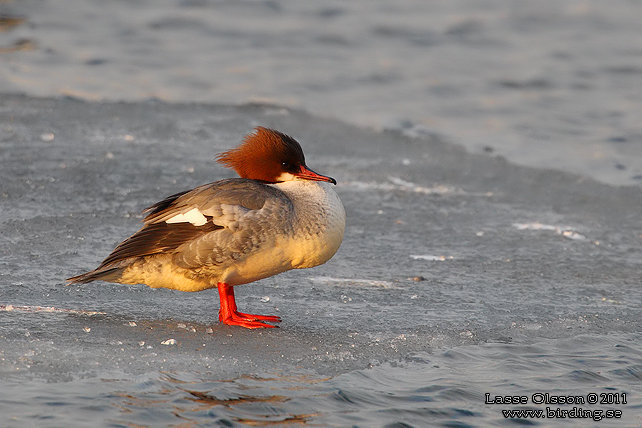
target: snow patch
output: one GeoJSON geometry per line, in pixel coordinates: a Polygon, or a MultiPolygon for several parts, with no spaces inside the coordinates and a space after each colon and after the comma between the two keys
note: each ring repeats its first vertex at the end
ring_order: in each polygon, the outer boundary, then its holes
{"type": "Polygon", "coordinates": [[[532,223],[514,223],[513,226],[519,230],[551,231],[553,231],[557,234],[569,239],[574,240],[588,240],[588,238],[584,235],[572,230],[571,228],[559,226],[550,225],[546,224],[542,224],[538,222],[532,223]]]}

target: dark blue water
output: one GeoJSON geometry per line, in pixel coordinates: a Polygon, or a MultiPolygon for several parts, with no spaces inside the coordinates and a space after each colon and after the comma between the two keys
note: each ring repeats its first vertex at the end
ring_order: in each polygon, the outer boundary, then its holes
{"type": "Polygon", "coordinates": [[[119,372],[105,372],[72,380],[48,383],[40,379],[26,379],[20,376],[10,376],[3,381],[2,407],[5,426],[154,426],[387,426],[437,426],[454,427],[499,426],[636,426],[640,422],[642,358],[639,350],[628,345],[640,341],[639,334],[599,336],[582,335],[570,340],[547,340],[527,346],[495,343],[422,353],[366,369],[356,370],[333,377],[322,377],[310,370],[274,371],[250,374],[221,380],[206,372],[155,372],[134,376],[119,372]],[[528,405],[487,404],[500,396],[525,396],[528,405]],[[543,412],[540,416],[506,419],[503,410],[533,410],[543,412]],[[555,397],[569,397],[584,404],[546,404],[555,397]],[[574,407],[582,410],[565,417],[574,407]]]}

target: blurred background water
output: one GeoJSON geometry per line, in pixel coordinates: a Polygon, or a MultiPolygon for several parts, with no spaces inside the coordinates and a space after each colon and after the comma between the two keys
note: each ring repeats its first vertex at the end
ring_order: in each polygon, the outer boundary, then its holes
{"type": "Polygon", "coordinates": [[[0,91],[42,96],[66,95],[94,100],[142,100],[152,98],[170,101],[221,103],[269,102],[293,107],[367,127],[436,133],[475,152],[492,151],[526,165],[558,168],[589,175],[613,184],[639,184],[642,179],[642,161],[638,147],[642,133],[642,26],[639,2],[630,0],[600,1],[420,1],[416,0],[382,1],[209,1],[205,0],[75,1],[14,0],[2,2],[0,91]]]}
{"type": "MultiPolygon", "coordinates": [[[[0,423],[4,426],[416,426],[641,426],[642,340],[640,318],[642,168],[642,4],[636,1],[394,1],[83,1],[4,0],[0,2],[0,423]],[[215,293],[189,294],[116,285],[64,287],[64,278],[93,267],[138,226],[141,209],[171,193],[230,176],[212,163],[214,154],[235,145],[255,125],[274,126],[301,141],[311,168],[335,177],[349,217],[345,243],[333,261],[310,271],[292,272],[237,290],[242,307],[280,311],[285,321],[278,332],[251,332],[217,325],[215,293]],[[591,411],[622,410],[620,419],[503,417],[501,409],[547,409],[529,400],[537,392],[555,395],[626,394],[627,404],[582,405],[591,411]],[[527,406],[487,405],[485,394],[529,396],[527,406]]],[[[550,404],[554,409],[571,410],[574,406],[550,404]]]]}

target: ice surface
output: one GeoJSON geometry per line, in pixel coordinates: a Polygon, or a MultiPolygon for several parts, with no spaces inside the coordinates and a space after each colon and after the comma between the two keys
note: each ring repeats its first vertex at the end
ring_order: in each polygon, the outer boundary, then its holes
{"type": "MultiPolygon", "coordinates": [[[[54,382],[72,381],[81,391],[94,381],[81,379],[125,377],[116,387],[143,400],[175,376],[179,385],[192,382],[208,394],[243,376],[276,376],[272,388],[280,389],[287,374],[313,376],[300,399],[326,393],[313,386],[329,375],[334,380],[320,388],[348,403],[363,401],[363,412],[381,398],[353,397],[348,386],[361,376],[379,376],[361,369],[399,363],[423,355],[423,369],[442,364],[431,361],[461,354],[460,347],[502,343],[517,353],[543,342],[555,348],[568,341],[579,343],[577,353],[594,351],[595,342],[615,346],[603,335],[614,335],[614,344],[641,348],[640,292],[642,190],[636,187],[613,187],[561,172],[518,167],[494,157],[470,154],[435,138],[408,138],[396,132],[374,132],[289,109],[286,114],[272,115],[273,106],[251,105],[238,107],[163,103],[90,103],[72,99],[38,99],[7,95],[0,97],[0,115],[4,136],[0,144],[1,229],[0,240],[0,378],[10,392],[15,378],[54,382]],[[172,193],[233,175],[213,162],[214,154],[237,144],[256,125],[270,126],[293,135],[302,143],[310,168],[335,177],[348,217],[345,241],[334,259],[320,267],[286,273],[236,290],[240,309],[283,317],[280,330],[254,331],[217,324],[218,296],[213,290],[193,294],[105,283],[65,286],[63,279],[94,267],[120,242],[139,227],[141,209],[172,193]],[[569,239],[566,232],[579,233],[587,239],[569,239]],[[454,189],[458,191],[427,192],[414,189],[454,189]],[[48,142],[40,137],[46,131],[56,136],[48,142]],[[143,390],[138,390],[134,379],[143,379],[143,390]]],[[[490,385],[479,376],[477,387],[447,393],[474,402],[490,385]]],[[[176,387],[177,400],[213,404],[213,399],[184,392],[185,386],[176,387]]],[[[634,350],[623,365],[605,361],[608,370],[639,370],[634,350]]],[[[106,395],[94,397],[101,406],[115,404],[108,385],[102,382],[106,395]]],[[[545,377],[558,386],[564,384],[550,371],[545,377]]],[[[569,364],[549,355],[546,364],[569,364]]],[[[422,380],[427,388],[433,381],[430,375],[422,380]]],[[[452,366],[461,369],[469,364],[465,360],[452,366]]],[[[504,374],[497,365],[491,376],[504,374]]],[[[524,389],[537,387],[528,380],[524,389]]],[[[291,415],[288,407],[278,415],[291,415]]]]}
{"type": "MultiPolygon", "coordinates": [[[[636,331],[639,327],[640,222],[638,214],[642,193],[638,188],[614,188],[559,172],[518,168],[496,158],[470,154],[434,139],[410,139],[395,133],[370,132],[329,120],[314,119],[293,109],[280,116],[269,115],[270,106],[227,107],[223,106],[107,103],[94,104],[73,100],[42,100],[6,95],[1,103],[7,137],[2,141],[2,305],[55,307],[58,311],[2,311],[0,316],[11,325],[19,320],[20,329],[7,335],[28,349],[43,341],[58,352],[71,352],[68,343],[107,344],[116,360],[123,346],[111,343],[131,343],[131,352],[140,352],[138,341],[154,345],[154,353],[172,352],[157,346],[171,337],[191,351],[219,337],[204,332],[210,325],[216,332],[231,331],[230,352],[247,353],[243,341],[258,334],[267,344],[282,336],[289,352],[274,344],[277,357],[312,362],[320,355],[348,355],[355,367],[391,357],[397,352],[390,344],[400,333],[409,337],[402,346],[407,350],[427,350],[434,346],[492,341],[498,337],[573,337],[579,319],[582,331],[601,331],[606,324],[622,332],[636,331]],[[337,178],[340,183],[393,183],[393,187],[337,185],[349,217],[344,246],[332,261],[316,269],[290,272],[237,290],[242,309],[279,313],[284,319],[280,331],[252,333],[217,325],[217,296],[215,290],[194,294],[102,283],[65,287],[63,279],[96,266],[115,245],[139,227],[139,210],[169,194],[232,175],[212,162],[215,153],[233,146],[256,124],[274,127],[296,136],[303,143],[310,166],[337,178]],[[460,188],[460,192],[417,193],[414,188],[460,188]],[[182,330],[171,336],[177,322],[195,326],[196,334],[182,330]],[[369,353],[375,336],[386,352],[369,353]],[[57,136],[50,142],[38,138],[44,130],[57,136]],[[564,232],[578,232],[587,239],[568,239],[564,232]],[[522,331],[521,326],[536,322],[542,329],[522,331]],[[474,331],[472,338],[458,335],[464,329],[474,331]],[[316,352],[310,351],[318,339],[323,345],[316,352]],[[130,321],[138,322],[138,327],[122,327],[130,321]],[[408,166],[401,160],[414,159],[408,166]]],[[[5,366],[14,364],[23,355],[5,350],[5,366]]],[[[78,356],[78,371],[91,363],[78,356]]],[[[136,358],[126,364],[135,369],[142,361],[136,358]]]]}

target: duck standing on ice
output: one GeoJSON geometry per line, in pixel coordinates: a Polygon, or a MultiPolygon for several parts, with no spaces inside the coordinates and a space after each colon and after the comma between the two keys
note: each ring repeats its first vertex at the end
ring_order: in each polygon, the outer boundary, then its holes
{"type": "Polygon", "coordinates": [[[226,179],[172,195],[144,210],[144,227],[120,244],[95,270],[68,279],[69,283],[86,283],[97,280],[127,284],[145,284],[153,288],[161,287],[192,292],[218,287],[220,301],[219,322],[253,328],[276,327],[266,322],[280,322],[280,317],[247,314],[237,311],[233,287],[262,279],[293,269],[313,267],[325,263],[336,253],[343,239],[345,224],[345,211],[340,199],[329,183],[336,184],[334,179],[314,172],[307,167],[302,149],[296,140],[275,130],[257,127],[254,133],[247,136],[242,144],[217,156],[217,162],[235,170],[241,178],[226,179]]]}

